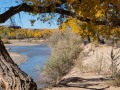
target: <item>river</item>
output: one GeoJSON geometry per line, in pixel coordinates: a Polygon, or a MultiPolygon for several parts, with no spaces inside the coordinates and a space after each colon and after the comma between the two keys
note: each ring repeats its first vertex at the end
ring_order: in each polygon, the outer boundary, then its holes
{"type": "Polygon", "coordinates": [[[45,44],[40,44],[42,45],[32,46],[10,46],[11,50],[10,48],[10,51],[19,53],[28,57],[28,61],[20,65],[19,67],[26,73],[31,77],[32,77],[37,84],[39,88],[40,87],[43,87],[37,82],[41,82],[39,81],[40,79],[39,80],[40,76],[40,68],[43,67],[43,66],[47,60],[50,54],[50,48],[45,44]]]}

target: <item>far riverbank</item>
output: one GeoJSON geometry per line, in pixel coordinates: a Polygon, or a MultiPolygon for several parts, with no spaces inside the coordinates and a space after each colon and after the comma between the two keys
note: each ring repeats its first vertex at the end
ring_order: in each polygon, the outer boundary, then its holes
{"type": "Polygon", "coordinates": [[[21,40],[15,39],[11,39],[13,40],[8,40],[10,44],[5,44],[5,46],[32,46],[39,45],[45,43],[46,43],[47,40],[37,40],[31,39],[33,40],[29,39],[30,40],[26,39],[21,40]]]}

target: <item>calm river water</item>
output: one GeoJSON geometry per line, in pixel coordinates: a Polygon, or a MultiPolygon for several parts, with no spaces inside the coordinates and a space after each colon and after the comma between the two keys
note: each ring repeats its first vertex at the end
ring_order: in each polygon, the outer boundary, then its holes
{"type": "Polygon", "coordinates": [[[40,77],[40,73],[38,69],[38,66],[43,67],[43,66],[48,58],[50,54],[50,48],[45,44],[40,44],[42,45],[32,46],[11,46],[10,49],[11,47],[10,51],[15,52],[17,52],[24,55],[28,57],[28,61],[19,66],[23,71],[33,78],[35,82],[37,82],[39,88],[40,86],[38,82],[40,82],[38,80],[40,77]]]}

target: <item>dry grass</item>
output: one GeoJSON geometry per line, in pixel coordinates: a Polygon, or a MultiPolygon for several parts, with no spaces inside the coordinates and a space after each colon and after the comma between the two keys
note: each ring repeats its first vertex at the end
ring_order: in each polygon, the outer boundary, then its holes
{"type": "Polygon", "coordinates": [[[4,44],[9,44],[11,43],[7,40],[9,39],[1,39],[4,44]]]}

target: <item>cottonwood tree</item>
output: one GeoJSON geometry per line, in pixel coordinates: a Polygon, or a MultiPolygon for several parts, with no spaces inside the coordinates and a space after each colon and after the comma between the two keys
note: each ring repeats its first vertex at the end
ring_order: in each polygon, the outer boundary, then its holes
{"type": "MultiPolygon", "coordinates": [[[[120,25],[120,0],[18,0],[18,2],[21,1],[22,3],[16,6],[13,6],[8,9],[8,10],[1,14],[0,15],[0,23],[3,23],[14,15],[22,11],[34,14],[34,15],[39,14],[38,20],[39,19],[43,21],[47,21],[55,17],[57,13],[58,15],[59,13],[59,17],[57,20],[59,24],[66,21],[66,19],[68,23],[70,21],[67,19],[76,19],[80,21],[83,25],[90,24],[93,26],[97,26],[101,25],[113,27],[119,27],[120,25]]],[[[37,90],[37,86],[36,85],[30,77],[22,71],[19,68],[13,61],[6,50],[1,40],[0,41],[0,83],[1,87],[5,90],[37,90]]]]}

